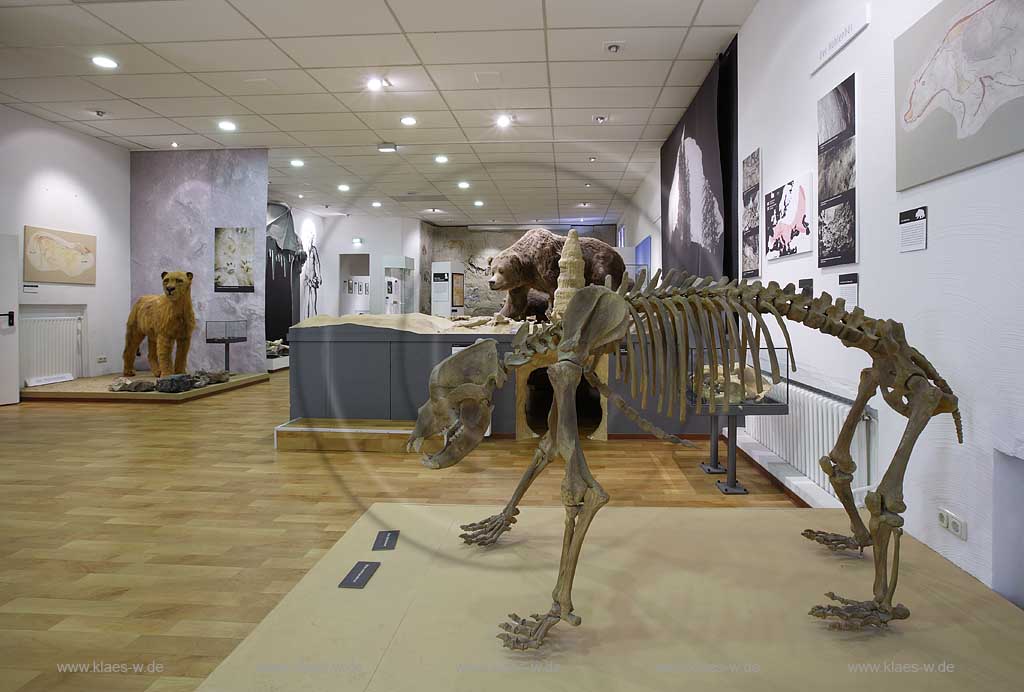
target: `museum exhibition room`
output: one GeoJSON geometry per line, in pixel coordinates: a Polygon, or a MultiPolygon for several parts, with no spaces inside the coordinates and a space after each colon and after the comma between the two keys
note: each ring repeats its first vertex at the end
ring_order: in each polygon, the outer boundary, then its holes
{"type": "Polygon", "coordinates": [[[1024,0],[0,0],[0,692],[264,692],[793,690],[1024,691],[1024,241],[1024,0]]]}

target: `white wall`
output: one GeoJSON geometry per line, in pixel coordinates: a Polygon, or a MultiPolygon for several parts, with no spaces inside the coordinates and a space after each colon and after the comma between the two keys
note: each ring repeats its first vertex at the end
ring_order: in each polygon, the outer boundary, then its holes
{"type": "Polygon", "coordinates": [[[87,319],[89,356],[88,375],[119,371],[121,364],[125,324],[130,306],[130,272],[129,151],[0,105],[0,207],[4,219],[0,232],[19,236],[19,247],[23,247],[23,226],[30,225],[97,236],[97,277],[95,286],[41,284],[37,294],[19,294],[22,305],[84,305],[87,319]],[[107,364],[97,364],[96,358],[107,356],[107,364]]]}
{"type": "MultiPolygon", "coordinates": [[[[761,146],[764,189],[771,189],[808,170],[816,170],[816,100],[853,72],[857,72],[857,132],[860,264],[818,270],[815,253],[766,265],[762,256],[763,278],[784,284],[812,276],[816,294],[824,290],[835,296],[839,273],[860,272],[860,305],[872,316],[905,322],[908,339],[933,362],[959,396],[965,424],[965,445],[957,446],[951,416],[935,417],[919,441],[906,478],[907,530],[990,586],[993,581],[993,524],[1003,519],[993,515],[993,448],[1018,449],[1024,434],[1024,336],[1020,298],[1024,291],[1024,245],[1022,239],[1024,156],[1017,155],[899,193],[895,185],[893,40],[935,6],[939,0],[872,2],[872,25],[813,77],[809,75],[820,43],[837,29],[835,19],[853,0],[761,0],[739,34],[739,156],[761,146]],[[923,252],[900,254],[896,248],[897,213],[921,205],[929,205],[929,248],[923,252]],[[969,522],[967,543],[940,529],[934,517],[941,505],[969,522]]],[[[851,397],[855,392],[859,371],[869,363],[863,354],[818,333],[797,326],[792,331],[799,370],[794,378],[851,397]]],[[[907,422],[876,398],[880,416],[879,448],[884,465],[888,463],[907,422]]]]}
{"type": "Polygon", "coordinates": [[[661,196],[660,163],[654,162],[650,170],[634,195],[629,208],[624,213],[622,223],[626,228],[626,245],[635,246],[647,236],[651,236],[651,271],[655,272],[662,267],[661,230],[661,196]]]}
{"type": "Polygon", "coordinates": [[[376,259],[385,255],[413,257],[416,264],[408,276],[413,283],[412,302],[408,309],[415,312],[419,304],[420,234],[420,220],[395,217],[383,218],[353,215],[348,217],[330,216],[323,219],[323,234],[319,249],[322,265],[323,285],[319,293],[320,315],[338,315],[340,254],[366,253],[371,255],[371,284],[375,289],[371,294],[370,310],[374,313],[382,313],[384,308],[384,297],[383,293],[384,277],[382,266],[376,259]],[[351,241],[355,238],[362,238],[362,245],[354,246],[351,241]]]}

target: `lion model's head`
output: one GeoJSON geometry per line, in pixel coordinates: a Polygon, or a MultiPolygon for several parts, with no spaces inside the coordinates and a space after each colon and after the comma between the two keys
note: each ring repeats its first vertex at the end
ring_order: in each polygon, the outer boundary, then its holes
{"type": "Polygon", "coordinates": [[[192,272],[173,271],[169,272],[165,271],[161,273],[164,294],[172,301],[190,300],[191,287],[193,276],[192,272]]]}

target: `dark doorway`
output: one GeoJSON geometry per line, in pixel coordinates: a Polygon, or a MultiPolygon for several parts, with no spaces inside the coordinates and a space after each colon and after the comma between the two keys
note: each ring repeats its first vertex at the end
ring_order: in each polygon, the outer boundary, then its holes
{"type": "MultiPolygon", "coordinates": [[[[553,389],[545,368],[540,368],[529,374],[527,381],[527,395],[525,409],[526,422],[529,428],[538,435],[542,435],[548,431],[548,417],[553,401],[553,389]]],[[[577,388],[576,399],[576,408],[579,432],[581,437],[589,436],[597,430],[603,419],[600,393],[583,378],[577,388]]]]}

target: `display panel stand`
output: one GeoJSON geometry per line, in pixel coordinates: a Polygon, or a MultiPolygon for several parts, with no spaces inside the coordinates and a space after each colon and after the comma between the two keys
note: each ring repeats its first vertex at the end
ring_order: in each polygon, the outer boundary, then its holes
{"type": "Polygon", "coordinates": [[[719,439],[721,426],[720,425],[719,417],[715,415],[708,415],[710,425],[709,438],[710,458],[708,463],[701,463],[701,469],[707,474],[721,474],[726,473],[726,469],[719,464],[719,439]]]}
{"type": "Polygon", "coordinates": [[[716,486],[720,492],[727,495],[742,494],[748,494],[748,490],[738,482],[736,470],[737,454],[737,415],[731,415],[727,417],[728,436],[727,449],[727,475],[725,481],[717,481],[716,486]]]}

